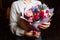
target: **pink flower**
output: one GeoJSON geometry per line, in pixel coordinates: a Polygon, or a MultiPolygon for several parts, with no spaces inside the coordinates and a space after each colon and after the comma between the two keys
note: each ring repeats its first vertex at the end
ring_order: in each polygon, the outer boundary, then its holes
{"type": "Polygon", "coordinates": [[[31,18],[27,19],[28,22],[33,22],[33,17],[29,17],[31,18]]]}
{"type": "Polygon", "coordinates": [[[27,17],[33,16],[33,14],[32,10],[27,10],[25,14],[26,18],[27,17]]]}

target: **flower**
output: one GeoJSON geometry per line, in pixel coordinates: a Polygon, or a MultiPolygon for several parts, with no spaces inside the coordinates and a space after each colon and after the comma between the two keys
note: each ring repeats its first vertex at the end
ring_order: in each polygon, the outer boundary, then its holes
{"type": "Polygon", "coordinates": [[[29,11],[28,9],[25,13],[25,16],[29,17],[34,15],[33,14],[33,13],[31,9],[29,11]]]}

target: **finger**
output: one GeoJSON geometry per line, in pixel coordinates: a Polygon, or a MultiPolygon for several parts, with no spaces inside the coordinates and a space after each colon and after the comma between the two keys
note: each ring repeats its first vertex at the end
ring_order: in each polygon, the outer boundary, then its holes
{"type": "Polygon", "coordinates": [[[51,18],[50,20],[47,22],[51,22],[51,18]]]}
{"type": "Polygon", "coordinates": [[[29,31],[33,33],[33,30],[29,31]]]}
{"type": "Polygon", "coordinates": [[[50,27],[50,25],[40,25],[38,28],[46,29],[50,27]]]}
{"type": "Polygon", "coordinates": [[[51,25],[41,25],[41,27],[49,27],[51,25]]]}
{"type": "Polygon", "coordinates": [[[43,25],[50,25],[50,22],[45,22],[43,23],[41,24],[43,25]]]}
{"type": "Polygon", "coordinates": [[[45,29],[49,28],[47,27],[41,27],[39,28],[45,29]]]}
{"type": "Polygon", "coordinates": [[[41,34],[41,32],[36,33],[38,34],[34,34],[34,37],[39,38],[39,37],[41,34]]]}
{"type": "Polygon", "coordinates": [[[40,28],[45,29],[49,28],[50,25],[41,25],[40,28]]]}
{"type": "Polygon", "coordinates": [[[40,25],[40,28],[45,29],[46,29],[51,25],[40,25]]]}
{"type": "Polygon", "coordinates": [[[27,36],[33,36],[33,34],[31,33],[26,33],[27,36]]]}

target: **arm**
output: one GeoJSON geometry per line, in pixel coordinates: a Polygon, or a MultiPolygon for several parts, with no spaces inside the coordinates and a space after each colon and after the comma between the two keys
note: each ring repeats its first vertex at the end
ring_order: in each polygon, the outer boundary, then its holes
{"type": "Polygon", "coordinates": [[[10,27],[13,34],[15,33],[17,35],[24,34],[24,30],[21,29],[17,27],[17,17],[16,6],[14,2],[11,7],[10,18],[10,26],[12,27],[10,27]]]}
{"type": "Polygon", "coordinates": [[[30,32],[25,31],[21,29],[17,26],[17,15],[16,6],[14,2],[11,7],[10,18],[10,26],[12,27],[10,27],[13,34],[15,34],[19,36],[21,34],[29,36],[34,36],[32,34],[34,33],[30,31],[30,32]]]}

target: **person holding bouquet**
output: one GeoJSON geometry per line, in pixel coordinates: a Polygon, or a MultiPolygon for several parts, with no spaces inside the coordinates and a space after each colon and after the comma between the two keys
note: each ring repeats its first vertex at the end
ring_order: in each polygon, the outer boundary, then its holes
{"type": "MultiPolygon", "coordinates": [[[[37,32],[37,34],[34,34],[34,31],[27,31],[17,26],[18,25],[17,23],[19,19],[18,18],[23,18],[24,20],[26,20],[26,18],[24,18],[26,14],[24,14],[27,11],[27,7],[29,7],[32,8],[32,6],[35,6],[35,4],[38,4],[41,5],[41,2],[37,0],[19,0],[19,1],[16,1],[12,3],[12,6],[11,6],[11,12],[10,12],[10,26],[11,26],[10,28],[13,34],[15,34],[16,35],[16,40],[41,40],[41,37],[40,36],[41,36],[40,34],[41,34],[41,31],[37,32]],[[34,38],[37,37],[38,39],[34,38]],[[22,16],[20,14],[22,14],[22,16]]],[[[42,29],[47,29],[50,26],[50,21],[49,22],[45,22],[38,27],[42,29]]],[[[33,17],[32,16],[33,16],[33,14],[30,15],[28,13],[27,16],[31,16],[33,20],[33,17]],[[32,15],[32,16],[31,15],[32,15]]],[[[20,21],[21,22],[24,23],[24,21],[20,21]]],[[[30,13],[32,13],[30,9],[30,13]]],[[[29,22],[31,18],[28,21],[29,22]]],[[[24,26],[23,24],[20,24],[24,26]]],[[[29,11],[28,12],[29,12],[29,11]]],[[[29,17],[28,17],[29,18],[29,17]]],[[[32,21],[31,21],[32,22],[32,21]]],[[[26,24],[26,23],[25,23],[26,24]]],[[[27,25],[26,25],[27,26],[27,25]]],[[[29,25],[30,26],[30,25],[29,25]]]]}

